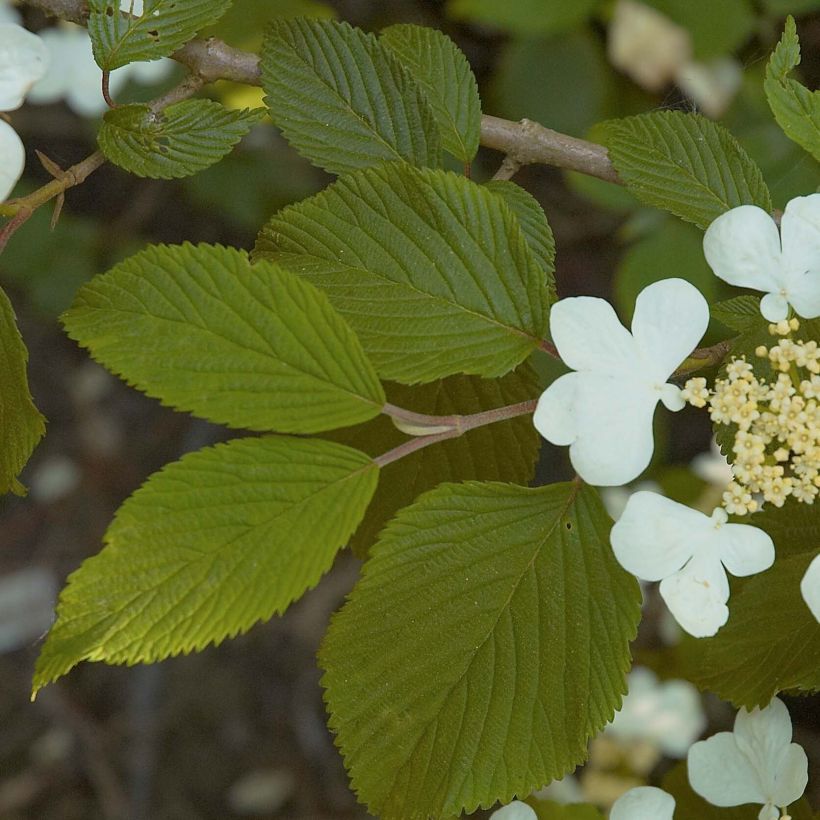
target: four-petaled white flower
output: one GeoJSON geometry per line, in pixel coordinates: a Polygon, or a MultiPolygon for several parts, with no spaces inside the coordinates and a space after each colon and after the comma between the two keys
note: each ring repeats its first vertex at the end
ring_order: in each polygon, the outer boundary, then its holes
{"type": "Polygon", "coordinates": [[[576,472],[590,484],[617,487],[637,477],[648,465],[654,449],[652,422],[658,400],[674,412],[685,406],[678,387],[666,381],[701,340],[709,321],[709,306],[695,286],[676,277],[651,284],[638,295],[630,332],[620,323],[612,307],[602,298],[574,297],[561,300],[552,307],[550,318],[551,336],[564,362],[576,372],[560,376],[540,397],[533,421],[541,435],[556,445],[570,445],[570,457],[576,472]]]}
{"type": "Polygon", "coordinates": [[[45,73],[49,58],[48,52],[41,38],[14,23],[0,23],[0,111],[11,111],[20,107],[28,91],[45,73]]]}
{"type": "Polygon", "coordinates": [[[689,682],[682,680],[670,680],[660,683],[652,671],[643,667],[635,667],[628,677],[628,693],[624,698],[622,706],[606,729],[608,733],[627,741],[638,740],[649,740],[669,757],[684,758],[691,745],[705,729],[706,721],[697,689],[689,682]]]}
{"type": "Polygon", "coordinates": [[[616,559],[628,571],[645,581],[660,581],[660,593],[675,618],[683,629],[695,637],[712,636],[727,622],[729,590],[726,570],[737,576],[746,576],[760,572],[772,566],[775,555],[772,539],[762,530],[746,524],[729,524],[726,512],[718,507],[710,517],[657,494],[639,492],[630,497],[623,514],[611,531],[610,539],[616,559]]]}
{"type": "Polygon", "coordinates": [[[537,813],[527,804],[517,800],[497,810],[490,816],[490,820],[537,820],[537,813]]]}
{"type": "Polygon", "coordinates": [[[809,565],[800,585],[802,595],[807,605],[816,619],[820,622],[820,554],[818,554],[809,565]]]}
{"type": "Polygon", "coordinates": [[[638,787],[629,790],[616,800],[610,811],[609,820],[673,820],[675,801],[671,795],[660,789],[653,787],[638,787]]]}
{"type": "Polygon", "coordinates": [[[777,697],[766,708],[749,711],[742,709],[737,714],[733,732],[722,732],[693,745],[688,754],[688,772],[690,785],[696,793],[715,806],[728,807],[751,803],[763,804],[758,820],[777,820],[779,813],[776,807],[784,808],[801,797],[806,788],[808,777],[808,762],[805,752],[798,744],[792,743],[792,726],[787,708],[777,697]]]}
{"type": "Polygon", "coordinates": [[[730,284],[765,292],[760,307],[764,317],[773,323],[785,319],[790,305],[798,315],[807,319],[820,316],[820,193],[792,199],[787,205],[781,219],[780,233],[771,215],[756,206],[746,205],[731,209],[714,220],[705,233],[703,246],[707,261],[716,275],[730,284]]]}
{"type": "Polygon", "coordinates": [[[0,202],[4,201],[11,192],[22,174],[25,163],[25,150],[22,142],[17,134],[9,124],[0,119],[0,202]]]}

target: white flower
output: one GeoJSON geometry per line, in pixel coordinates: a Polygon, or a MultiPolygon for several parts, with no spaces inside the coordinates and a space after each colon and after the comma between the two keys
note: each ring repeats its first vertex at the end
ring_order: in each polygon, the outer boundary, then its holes
{"type": "Polygon", "coordinates": [[[0,0],[0,23],[6,23],[21,24],[21,18],[19,12],[6,0],[0,0]]]}
{"type": "Polygon", "coordinates": [[[792,727],[787,707],[776,697],[765,709],[742,710],[737,714],[733,732],[723,732],[693,745],[688,756],[689,782],[694,791],[717,807],[728,807],[751,803],[763,804],[758,820],[777,820],[779,813],[775,807],[785,807],[801,797],[806,787],[808,778],[808,762],[804,750],[797,744],[791,743],[792,727]]]}
{"type": "Polygon", "coordinates": [[[774,562],[774,544],[766,532],[748,525],[727,523],[727,513],[718,507],[710,517],[664,497],[652,493],[638,492],[631,497],[622,516],[612,529],[610,539],[616,558],[626,570],[647,581],[661,581],[660,593],[675,618],[684,630],[696,637],[713,636],[728,618],[729,587],[725,569],[737,576],[746,576],[766,570],[774,562]]]}
{"type": "Polygon", "coordinates": [[[700,341],[709,321],[709,305],[697,289],[682,279],[667,279],[649,285],[637,297],[631,333],[622,326],[611,306],[603,298],[575,297],[561,300],[552,307],[550,318],[551,335],[564,362],[577,372],[564,375],[551,384],[541,397],[532,420],[543,437],[557,445],[570,445],[570,458],[577,473],[590,484],[606,486],[624,485],[638,476],[649,463],[654,448],[652,422],[658,400],[673,412],[685,406],[679,388],[666,381],[700,341]]]}
{"type": "Polygon", "coordinates": [[[584,798],[583,792],[577,778],[570,773],[559,779],[553,781],[533,794],[540,800],[547,800],[561,804],[567,804],[583,802],[584,798]]]}
{"type": "Polygon", "coordinates": [[[718,118],[724,114],[742,85],[743,77],[743,69],[740,63],[732,57],[720,57],[707,63],[699,62],[692,62],[682,67],[676,74],[676,82],[681,91],[691,98],[701,112],[712,118],[718,118]]]}
{"type": "Polygon", "coordinates": [[[663,494],[662,488],[655,481],[642,481],[632,485],[626,485],[618,487],[604,487],[600,492],[601,498],[607,512],[613,521],[617,521],[623,513],[629,498],[636,492],[641,491],[653,492],[663,494]]]}
{"type": "Polygon", "coordinates": [[[490,816],[490,820],[537,820],[537,813],[527,804],[517,800],[497,810],[490,816]]]}
{"type": "Polygon", "coordinates": [[[682,680],[671,680],[659,683],[653,671],[643,667],[635,667],[628,677],[628,692],[620,709],[606,728],[606,732],[625,741],[644,740],[650,741],[669,757],[683,758],[691,745],[702,733],[707,724],[697,689],[689,682],[682,680]]]}
{"type": "Polygon", "coordinates": [[[672,820],[676,803],[672,796],[660,789],[653,787],[637,787],[628,791],[616,800],[610,811],[609,820],[672,820]]]}
{"type": "MultiPolygon", "coordinates": [[[[51,55],[51,68],[32,90],[28,100],[36,104],[50,104],[65,98],[68,105],[80,116],[89,117],[100,116],[107,108],[101,89],[101,70],[94,60],[91,41],[85,28],[64,23],[58,27],[46,30],[41,35],[51,55]]],[[[147,83],[160,82],[172,69],[173,61],[164,59],[148,63],[133,63],[110,72],[109,89],[112,97],[116,98],[130,79],[147,83]]]]}
{"type": "Polygon", "coordinates": [[[49,57],[47,48],[40,37],[13,23],[0,23],[0,111],[10,111],[19,108],[32,85],[42,77],[46,71],[49,57]]]}
{"type": "Polygon", "coordinates": [[[745,205],[731,209],[712,222],[704,235],[704,251],[707,261],[716,275],[730,284],[765,292],[761,305],[761,312],[768,321],[777,322],[787,318],[789,305],[803,318],[820,317],[820,193],[793,199],[788,203],[782,216],[780,232],[772,218],[760,207],[745,205]]]}
{"type": "Polygon", "coordinates": [[[692,461],[690,466],[697,477],[708,483],[716,486],[723,490],[734,478],[731,468],[726,458],[722,453],[715,439],[713,438],[708,452],[698,454],[692,461]]]}
{"type": "Polygon", "coordinates": [[[4,201],[10,194],[22,174],[25,163],[25,150],[22,142],[12,127],[0,118],[0,202],[4,201]]]}
{"type": "Polygon", "coordinates": [[[802,595],[807,605],[816,619],[820,622],[820,554],[818,554],[809,565],[800,585],[802,595]]]}

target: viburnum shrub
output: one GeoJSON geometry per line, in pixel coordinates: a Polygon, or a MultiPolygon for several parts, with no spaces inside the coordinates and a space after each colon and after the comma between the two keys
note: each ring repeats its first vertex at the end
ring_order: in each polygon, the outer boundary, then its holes
{"type": "MultiPolygon", "coordinates": [[[[89,0],[88,4],[37,0],[36,5],[86,24],[107,109],[98,134],[99,151],[65,172],[43,156],[55,181],[25,197],[4,201],[1,248],[34,209],[78,184],[107,160],[141,177],[182,178],[216,163],[266,114],[301,155],[336,177],[324,190],[269,217],[252,252],[216,245],[150,245],[84,285],[61,319],[67,334],[114,374],[173,408],[250,434],[191,453],[158,471],[119,508],[100,550],[69,577],[34,672],[34,694],[82,662],[147,663],[214,645],[276,615],[318,583],[347,545],[363,560],[360,579],[330,626],[319,655],[331,727],[360,801],[381,818],[449,817],[502,803],[495,820],[557,817],[528,796],[584,761],[590,741],[623,709],[603,737],[654,737],[668,756],[687,759],[687,772],[622,795],[610,810],[613,820],[701,819],[701,809],[760,804],[759,819],[812,816],[803,797],[809,766],[778,693],[805,694],[820,690],[820,289],[820,194],[808,190],[777,212],[759,168],[725,127],[698,114],[664,110],[606,122],[597,129],[605,146],[574,140],[534,124],[483,116],[472,68],[453,42],[440,31],[401,23],[373,35],[341,22],[303,18],[274,20],[258,57],[194,36],[225,13],[231,0],[89,0]],[[562,297],[561,262],[542,205],[509,179],[523,163],[549,162],[625,186],[637,199],[704,229],[703,252],[715,276],[748,292],[714,305],[672,267],[637,295],[629,329],[606,300],[588,296],[562,297]],[[614,526],[597,489],[628,486],[651,464],[658,418],[688,406],[710,418],[729,473],[708,510],[698,510],[646,488],[631,494],[614,526]],[[685,638],[670,653],[679,681],[659,682],[648,670],[629,672],[643,601],[638,580],[654,583],[685,638]],[[150,103],[115,104],[112,71],[171,56],[191,71],[177,87],[150,103]],[[197,93],[218,77],[263,86],[266,109],[232,110],[197,93]],[[738,707],[734,730],[695,743],[705,722],[692,682],[738,707]],[[531,487],[542,438],[568,448],[574,479],[531,487]],[[493,180],[471,179],[471,165],[481,142],[507,155],[493,180]],[[711,319],[730,330],[726,339],[701,347],[711,319]],[[535,366],[552,357],[551,376],[535,366]]],[[[26,354],[5,295],[0,302],[0,490],[22,492],[17,476],[44,429],[26,385],[26,354]]],[[[765,94],[784,132],[820,160],[820,99],[788,75],[800,60],[795,22],[790,18],[766,69],[765,94]]],[[[44,42],[11,21],[0,25],[0,110],[13,110],[48,67],[44,42]]],[[[0,198],[5,200],[22,172],[23,146],[7,122],[0,120],[0,198]]],[[[632,65],[624,27],[641,4],[619,2],[613,62],[632,65]]],[[[706,71],[685,48],[670,77],[706,71]]]]}

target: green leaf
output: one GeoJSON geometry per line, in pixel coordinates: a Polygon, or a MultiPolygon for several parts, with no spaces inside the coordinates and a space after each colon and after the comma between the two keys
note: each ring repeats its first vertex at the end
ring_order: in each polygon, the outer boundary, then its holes
{"type": "Polygon", "coordinates": [[[274,259],[326,291],[333,304],[349,320],[382,377],[405,383],[430,381],[460,372],[488,377],[502,376],[527,357],[547,333],[548,279],[533,255],[511,209],[491,191],[456,174],[392,163],[345,177],[316,196],[279,212],[261,231],[255,251],[257,257],[274,259]]]}
{"type": "Polygon", "coordinates": [[[785,30],[767,65],[764,87],[767,99],[776,120],[787,136],[811,154],[816,159],[820,161],[820,92],[816,91],[812,92],[800,83],[788,77],[789,73],[801,62],[800,47],[794,20],[790,15],[786,21],[785,30]]]}
{"type": "Polygon", "coordinates": [[[447,7],[448,15],[458,19],[500,28],[515,34],[531,37],[536,34],[545,34],[559,32],[577,27],[591,14],[599,0],[573,0],[573,2],[555,2],[555,0],[517,0],[505,3],[494,0],[449,0],[447,7]]]}
{"type": "Polygon", "coordinates": [[[98,134],[99,146],[108,159],[137,176],[165,179],[189,176],[214,164],[224,157],[263,115],[264,110],[228,110],[215,101],[199,99],[182,101],[159,112],[154,112],[149,105],[137,104],[120,106],[108,111],[98,134]]]}
{"type": "Polygon", "coordinates": [[[95,59],[103,70],[110,71],[135,61],[151,61],[169,55],[193,38],[199,30],[219,19],[231,5],[232,0],[144,0],[142,16],[136,17],[120,11],[120,0],[89,0],[89,16],[87,24],[95,59]]]}
{"type": "Polygon", "coordinates": [[[18,495],[25,495],[25,487],[16,479],[45,431],[45,420],[33,403],[29,389],[26,370],[28,353],[17,327],[13,308],[4,291],[0,287],[0,494],[12,492],[18,495]]]}
{"type": "Polygon", "coordinates": [[[404,160],[420,166],[437,166],[440,162],[440,138],[434,113],[422,90],[396,57],[373,36],[343,22],[302,19],[275,21],[267,31],[261,57],[262,82],[272,119],[297,151],[315,164],[333,173],[341,174],[392,160],[404,160]]]}
{"type": "Polygon", "coordinates": [[[556,299],[554,278],[555,264],[555,243],[553,234],[543,210],[537,200],[523,188],[512,181],[498,180],[491,180],[484,185],[504,200],[516,216],[526,239],[538,262],[546,272],[551,293],[551,300],[556,299]]]}
{"type": "Polygon", "coordinates": [[[769,324],[762,316],[760,312],[760,298],[749,295],[744,295],[714,304],[710,307],[710,313],[713,319],[719,321],[727,327],[741,333],[745,333],[751,330],[767,330],[769,324]]]}
{"type": "Polygon", "coordinates": [[[586,756],[586,744],[619,707],[630,662],[629,641],[635,635],[641,608],[638,585],[614,560],[608,542],[610,522],[594,489],[573,483],[530,489],[502,483],[444,484],[399,513],[384,532],[345,606],[333,619],[320,655],[331,725],[360,799],[385,820],[410,820],[451,815],[509,801],[563,775],[586,756]]]}
{"type": "MultiPolygon", "coordinates": [[[[530,416],[523,416],[488,426],[476,428],[459,437],[419,450],[383,468],[380,483],[366,514],[350,543],[350,547],[360,558],[365,558],[382,528],[399,510],[413,502],[420,494],[446,481],[470,480],[503,481],[525,484],[532,480],[541,442],[530,416]]],[[[536,398],[540,391],[534,372],[527,364],[499,379],[486,380],[471,376],[453,376],[438,382],[410,387],[394,384],[386,385],[388,402],[412,411],[434,415],[470,414],[536,398]]],[[[332,434],[332,438],[376,457],[409,439],[383,414],[367,424],[332,434]]]]}
{"type": "Polygon", "coordinates": [[[320,292],[294,275],[267,262],[251,266],[244,252],[219,246],[151,246],[83,286],[63,320],[69,335],[90,350],[95,359],[136,387],[172,406],[231,427],[301,433],[317,432],[368,420],[378,414],[385,400],[381,386],[352,331],[320,292]]]}
{"type": "Polygon", "coordinates": [[[710,690],[739,707],[765,706],[776,693],[786,690],[820,691],[820,625],[811,613],[800,592],[800,582],[820,543],[820,509],[789,500],[783,509],[768,508],[753,517],[750,523],[768,532],[774,541],[777,556],[774,565],[768,571],[746,578],[734,579],[728,604],[730,612],[728,623],[713,638],[685,641],[680,649],[684,672],[699,687],[710,690]]]}
{"type": "Polygon", "coordinates": [[[743,204],[754,204],[769,212],[772,207],[769,193],[759,169],[728,131],[718,124],[698,115],[674,111],[659,111],[604,123],[602,129],[611,159],[621,178],[632,192],[645,203],[668,211],[705,229],[720,213],[743,204]]]}
{"type": "Polygon", "coordinates": [[[443,148],[464,163],[470,163],[477,152],[480,136],[481,102],[476,81],[466,57],[449,37],[437,30],[410,24],[397,24],[384,29],[379,38],[381,44],[393,52],[421,87],[432,108],[440,133],[443,148]]]}
{"type": "Polygon", "coordinates": [[[84,660],[129,664],[154,661],[219,643],[280,612],[317,583],[360,520],[376,485],[379,470],[368,456],[333,442],[284,437],[236,440],[189,454],[157,473],[121,506],[106,534],[104,549],[71,575],[58,603],[57,618],[35,667],[34,693],[84,660]]]}

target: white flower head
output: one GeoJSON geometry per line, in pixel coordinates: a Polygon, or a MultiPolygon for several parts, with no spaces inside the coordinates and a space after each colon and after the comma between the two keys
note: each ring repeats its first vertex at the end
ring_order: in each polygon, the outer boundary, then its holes
{"type": "Polygon", "coordinates": [[[690,465],[693,472],[700,479],[721,489],[725,488],[734,477],[728,461],[721,451],[719,446],[713,436],[709,451],[695,456],[690,465]]]}
{"type": "Polygon", "coordinates": [[[622,706],[606,729],[609,734],[626,741],[648,740],[670,758],[684,758],[691,745],[702,733],[706,725],[706,721],[698,691],[691,683],[683,680],[671,680],[660,683],[652,671],[643,667],[635,667],[628,677],[628,693],[625,697],[622,706]]]}
{"type": "Polygon", "coordinates": [[[697,289],[685,280],[673,278],[652,283],[638,295],[630,332],[622,326],[613,309],[605,300],[591,297],[574,297],[561,300],[552,307],[550,318],[551,336],[564,362],[576,372],[560,376],[540,397],[532,422],[543,437],[557,445],[570,445],[570,456],[574,469],[588,483],[601,486],[620,486],[636,478],[648,465],[654,449],[652,422],[658,400],[674,412],[685,406],[679,388],[666,381],[702,338],[709,321],[709,305],[697,289]]]}
{"type": "Polygon", "coordinates": [[[776,807],[785,807],[800,798],[805,790],[808,778],[808,762],[804,750],[797,744],[791,742],[792,726],[787,708],[777,697],[766,708],[749,711],[742,709],[737,714],[733,732],[722,732],[693,745],[688,754],[688,772],[690,785],[696,793],[715,806],[728,807],[751,803],[763,804],[758,820],[777,820],[779,813],[776,807]]]}
{"type": "Polygon", "coordinates": [[[4,121],[0,119],[0,202],[4,201],[10,194],[22,174],[25,163],[25,150],[22,142],[12,127],[4,121]]]}
{"type": "Polygon", "coordinates": [[[820,622],[820,554],[818,554],[809,565],[800,585],[802,595],[807,605],[816,619],[820,622]]]}
{"type": "Polygon", "coordinates": [[[665,791],[654,787],[638,787],[629,790],[616,800],[611,809],[609,816],[610,820],[673,820],[675,805],[675,799],[665,791]]]}
{"type": "Polygon", "coordinates": [[[780,232],[769,214],[757,206],[745,205],[731,209],[712,222],[704,235],[704,252],[708,263],[717,276],[732,285],[754,289],[766,293],[761,302],[761,312],[768,321],[777,322],[786,319],[790,305],[799,316],[809,319],[820,316],[820,193],[792,199],[787,205],[781,219],[780,232]]]}
{"type": "Polygon", "coordinates": [[[695,637],[713,636],[728,619],[729,588],[726,570],[737,576],[745,576],[761,572],[772,565],[775,554],[772,539],[763,530],[749,525],[727,523],[728,515],[718,507],[710,517],[667,498],[652,493],[638,492],[631,497],[623,514],[611,531],[610,539],[616,559],[629,572],[646,581],[660,581],[660,593],[675,618],[682,628],[695,637]]]}
{"type": "Polygon", "coordinates": [[[497,810],[490,816],[490,820],[537,820],[537,813],[527,804],[517,800],[497,810]]]}
{"type": "Polygon", "coordinates": [[[48,50],[40,37],[13,23],[0,23],[0,111],[11,111],[20,107],[27,93],[36,82],[45,74],[49,59],[48,50]]]}

